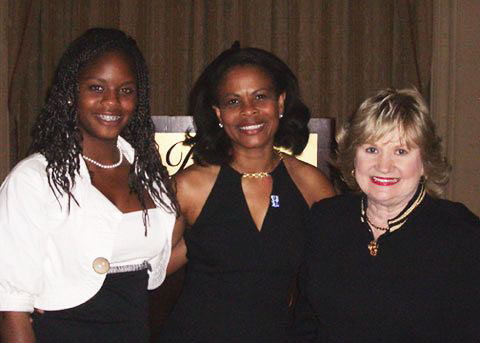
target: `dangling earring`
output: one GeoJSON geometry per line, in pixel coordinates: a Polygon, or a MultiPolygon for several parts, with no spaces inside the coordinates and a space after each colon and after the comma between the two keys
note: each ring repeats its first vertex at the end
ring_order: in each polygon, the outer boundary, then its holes
{"type": "Polygon", "coordinates": [[[220,122],[219,121],[218,126],[221,128],[223,128],[223,124],[220,122]]]}

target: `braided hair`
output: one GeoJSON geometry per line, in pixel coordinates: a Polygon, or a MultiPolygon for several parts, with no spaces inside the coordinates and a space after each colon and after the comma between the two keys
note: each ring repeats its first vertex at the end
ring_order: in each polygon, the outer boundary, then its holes
{"type": "Polygon", "coordinates": [[[136,194],[143,209],[145,228],[148,215],[145,199],[145,190],[168,212],[178,214],[178,206],[166,168],[162,164],[157,145],[154,139],[154,126],[150,112],[149,89],[149,74],[145,60],[134,39],[117,29],[101,28],[91,28],[71,43],[61,58],[45,103],[32,129],[32,142],[28,153],[41,153],[47,160],[46,170],[49,185],[57,200],[66,193],[69,207],[72,199],[79,205],[71,191],[75,184],[75,175],[79,172],[82,149],[82,136],[77,124],[78,75],[93,60],[106,52],[115,51],[121,52],[131,61],[136,76],[137,88],[137,100],[135,112],[128,124],[120,134],[135,150],[135,158],[130,169],[128,181],[130,190],[136,194]],[[168,200],[161,196],[165,194],[168,200]]]}

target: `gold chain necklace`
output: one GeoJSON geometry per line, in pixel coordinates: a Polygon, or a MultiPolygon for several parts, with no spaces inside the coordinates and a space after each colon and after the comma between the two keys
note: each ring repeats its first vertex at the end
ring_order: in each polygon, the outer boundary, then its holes
{"type": "Polygon", "coordinates": [[[257,172],[253,173],[241,173],[243,179],[244,178],[263,178],[271,176],[270,173],[266,172],[257,172]]]}
{"type": "MultiPolygon", "coordinates": [[[[263,172],[245,173],[240,173],[242,176],[242,178],[262,178],[269,177],[271,176],[270,172],[266,172],[262,171],[263,172]]],[[[280,160],[283,160],[283,156],[282,152],[276,149],[274,149],[274,151],[280,160]]]]}

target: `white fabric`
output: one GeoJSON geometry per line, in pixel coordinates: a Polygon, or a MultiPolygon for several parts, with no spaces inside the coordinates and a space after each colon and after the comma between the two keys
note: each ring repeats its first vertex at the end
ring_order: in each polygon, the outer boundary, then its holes
{"type": "MultiPolygon", "coordinates": [[[[5,180],[0,189],[0,311],[32,311],[34,307],[45,310],[56,310],[70,308],[85,302],[96,294],[101,287],[106,275],[96,273],[92,267],[92,263],[97,256],[111,260],[113,246],[123,214],[92,185],[85,162],[81,159],[80,173],[75,178],[75,187],[71,190],[80,206],[72,200],[68,213],[68,196],[60,197],[60,206],[48,184],[45,168],[47,162],[42,154],[34,154],[19,162],[5,180]]],[[[165,277],[167,264],[171,249],[171,236],[176,215],[162,210],[150,221],[149,234],[156,230],[165,232],[159,251],[149,261],[152,266],[149,278],[148,290],[159,286],[165,277]]],[[[134,161],[134,152],[130,145],[120,137],[118,145],[130,163],[134,161]]]]}
{"type": "MultiPolygon", "coordinates": [[[[140,264],[144,261],[148,261],[155,256],[162,247],[166,239],[166,230],[157,230],[153,229],[149,230],[148,235],[144,235],[143,211],[136,211],[123,214],[114,242],[112,254],[110,261],[110,266],[119,266],[140,264]]],[[[150,224],[154,223],[158,223],[163,215],[163,209],[159,208],[155,208],[148,211],[148,219],[150,224]]]]}

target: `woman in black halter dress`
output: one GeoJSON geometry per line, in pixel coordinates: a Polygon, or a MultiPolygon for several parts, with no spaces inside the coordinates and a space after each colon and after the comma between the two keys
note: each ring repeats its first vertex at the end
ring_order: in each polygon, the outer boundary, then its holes
{"type": "Polygon", "coordinates": [[[310,117],[309,109],[299,99],[297,80],[288,67],[274,55],[261,49],[232,47],[214,60],[201,75],[191,95],[191,113],[195,114],[196,135],[187,142],[192,144],[195,164],[176,176],[177,195],[181,209],[181,215],[174,230],[173,241],[175,245],[169,267],[172,272],[188,261],[183,292],[162,332],[160,342],[272,342],[279,343],[287,341],[289,295],[302,259],[306,236],[304,224],[310,205],[321,199],[333,195],[333,190],[327,178],[316,168],[273,148],[283,147],[297,154],[303,150],[308,138],[307,124],[310,117]]]}

